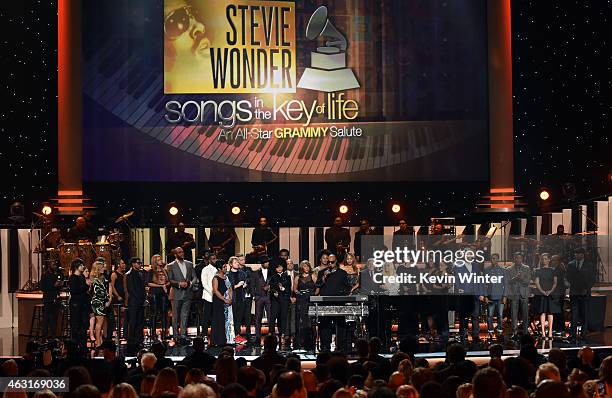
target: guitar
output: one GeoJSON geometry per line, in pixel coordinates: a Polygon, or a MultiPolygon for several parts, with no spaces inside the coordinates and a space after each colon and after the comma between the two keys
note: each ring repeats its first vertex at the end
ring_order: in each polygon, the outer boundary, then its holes
{"type": "Polygon", "coordinates": [[[265,243],[261,245],[257,245],[253,246],[253,251],[250,253],[253,254],[267,254],[267,246],[265,243]]]}
{"type": "Polygon", "coordinates": [[[341,257],[345,255],[347,252],[349,248],[349,246],[347,245],[345,246],[342,241],[339,241],[336,245],[336,252],[337,256],[341,257]]]}

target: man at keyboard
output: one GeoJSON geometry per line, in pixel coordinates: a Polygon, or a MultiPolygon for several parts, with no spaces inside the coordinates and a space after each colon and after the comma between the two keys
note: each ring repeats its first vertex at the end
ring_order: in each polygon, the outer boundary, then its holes
{"type": "MultiPolygon", "coordinates": [[[[339,268],[336,257],[333,253],[329,255],[329,267],[319,272],[317,280],[317,285],[316,294],[322,296],[339,296],[348,295],[351,288],[347,272],[339,268]]],[[[321,350],[331,350],[332,332],[334,325],[336,330],[336,350],[345,351],[347,348],[347,335],[346,321],[344,317],[328,317],[320,319],[319,323],[321,350]]]]}

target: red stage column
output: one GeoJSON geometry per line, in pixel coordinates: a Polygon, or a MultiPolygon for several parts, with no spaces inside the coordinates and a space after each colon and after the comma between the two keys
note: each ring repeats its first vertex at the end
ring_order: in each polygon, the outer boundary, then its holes
{"type": "Polygon", "coordinates": [[[488,12],[488,35],[489,71],[490,159],[490,184],[493,189],[513,189],[514,185],[513,168],[513,123],[512,100],[512,61],[511,38],[511,19],[510,0],[491,0],[487,2],[488,12]]]}
{"type": "Polygon", "coordinates": [[[489,131],[490,153],[490,192],[479,205],[479,210],[490,211],[520,211],[523,204],[518,202],[514,190],[513,127],[512,93],[511,4],[511,0],[488,0],[487,5],[489,96],[489,131]]]}
{"type": "Polygon", "coordinates": [[[63,213],[78,213],[83,210],[82,171],[82,140],[81,67],[81,0],[58,0],[58,196],[58,209],[63,213]]]}

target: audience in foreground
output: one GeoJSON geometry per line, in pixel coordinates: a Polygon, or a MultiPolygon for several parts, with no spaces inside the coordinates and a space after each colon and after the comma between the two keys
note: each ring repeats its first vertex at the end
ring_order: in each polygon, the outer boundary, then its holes
{"type": "Polygon", "coordinates": [[[553,349],[546,358],[530,348],[533,342],[526,339],[518,357],[504,357],[502,346],[492,346],[489,364],[479,367],[466,357],[465,347],[454,342],[448,346],[445,361],[431,367],[427,360],[415,357],[415,352],[406,352],[412,344],[404,342],[390,360],[380,355],[381,345],[378,338],[357,342],[358,359],[349,361],[344,354],[335,352],[321,352],[317,357],[315,369],[304,370],[298,355],[283,356],[277,350],[278,342],[275,336],[266,336],[263,353],[249,365],[241,358],[236,359],[233,347],[224,347],[217,359],[204,351],[203,341],[196,340],[193,353],[177,364],[165,357],[165,346],[155,346],[155,352],[140,352],[129,370],[123,358],[115,355],[113,342],[105,342],[104,360],[91,360],[74,352],[74,345],[68,343],[65,355],[41,366],[30,355],[18,360],[5,360],[0,366],[0,377],[30,376],[64,376],[69,378],[69,392],[56,394],[45,389],[29,395],[20,392],[6,393],[7,397],[53,398],[59,396],[70,398],[341,398],[597,398],[612,397],[612,355],[600,362],[591,348],[583,347],[576,358],[568,360],[564,351],[553,349]]]}

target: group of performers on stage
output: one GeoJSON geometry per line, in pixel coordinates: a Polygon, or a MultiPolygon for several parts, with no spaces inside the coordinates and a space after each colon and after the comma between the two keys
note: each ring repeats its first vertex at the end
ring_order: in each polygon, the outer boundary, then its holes
{"type": "MultiPolygon", "coordinates": [[[[267,333],[276,333],[286,348],[314,350],[317,337],[321,349],[330,349],[335,333],[337,350],[350,350],[351,338],[349,331],[362,330],[361,325],[348,329],[346,317],[336,316],[323,317],[316,326],[309,314],[310,296],[338,296],[359,294],[371,297],[369,319],[364,321],[370,335],[390,335],[390,327],[395,320],[399,325],[398,335],[420,335],[424,338],[446,340],[449,336],[449,311],[453,311],[459,324],[459,338],[467,339],[470,323],[473,341],[479,340],[479,316],[486,313],[489,338],[502,338],[504,307],[510,305],[511,336],[529,332],[530,312],[538,314],[542,339],[552,339],[554,331],[565,334],[563,305],[568,287],[571,307],[570,338],[579,338],[578,325],[583,336],[588,330],[589,300],[597,272],[595,263],[586,258],[583,247],[573,247],[569,254],[563,230],[544,247],[549,252],[539,254],[537,264],[526,264],[524,253],[515,252],[511,266],[501,266],[499,255],[492,254],[483,262],[467,262],[462,266],[432,261],[412,267],[402,264],[386,263],[380,268],[375,267],[371,255],[375,245],[360,237],[375,233],[364,219],[355,237],[355,253],[349,253],[350,233],[338,217],[324,235],[328,247],[317,255],[317,265],[305,260],[295,265],[287,249],[281,249],[275,257],[269,257],[269,247],[278,239],[263,216],[252,237],[253,252],[246,255],[232,253],[229,247],[235,236],[231,228],[220,226],[218,235],[210,234],[211,249],[197,265],[191,261],[192,238],[181,223],[167,241],[173,248],[167,254],[167,264],[161,255],[153,255],[147,267],[136,257],[110,264],[101,256],[89,268],[80,257],[73,260],[67,283],[63,272],[51,260],[40,281],[44,307],[44,336],[55,335],[59,310],[59,294],[62,289],[69,291],[70,335],[80,346],[87,347],[88,337],[98,347],[105,338],[124,336],[128,344],[128,351],[135,352],[143,345],[145,325],[154,339],[172,339],[179,345],[188,343],[188,326],[194,326],[207,340],[210,327],[210,345],[241,344],[260,345],[264,313],[267,320],[267,333]],[[375,273],[391,276],[425,273],[440,276],[467,273],[505,277],[504,284],[433,283],[401,284],[375,283],[375,273]],[[171,309],[172,331],[169,335],[168,313],[171,309]],[[251,331],[253,306],[254,310],[254,337],[251,331]]],[[[413,235],[405,220],[400,220],[399,229],[394,233],[393,246],[413,244],[413,235]]],[[[442,225],[433,225],[432,234],[441,236],[433,245],[453,241],[442,236],[442,225]]],[[[473,244],[487,245],[486,239],[473,244]]]]}

